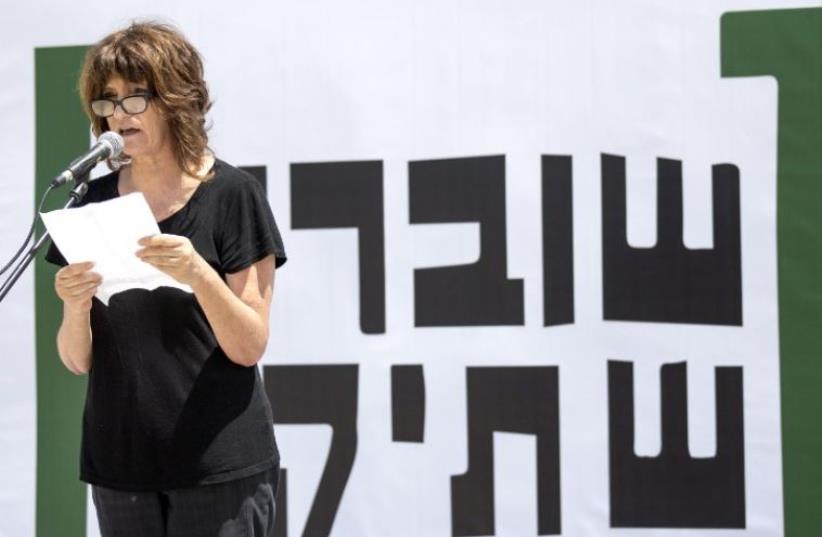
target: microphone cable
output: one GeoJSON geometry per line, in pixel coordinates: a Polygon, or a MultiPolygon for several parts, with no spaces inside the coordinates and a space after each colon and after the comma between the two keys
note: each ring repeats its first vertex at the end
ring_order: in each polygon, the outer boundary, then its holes
{"type": "MultiPolygon", "coordinates": [[[[45,201],[54,187],[49,185],[44,193],[34,214],[31,225],[25,239],[17,251],[13,256],[0,270],[0,275],[4,274],[19,258],[32,241],[36,229],[36,225],[39,218],[39,214],[42,212],[45,201]]],[[[0,288],[4,287],[6,282],[0,287],[0,288]]]]}

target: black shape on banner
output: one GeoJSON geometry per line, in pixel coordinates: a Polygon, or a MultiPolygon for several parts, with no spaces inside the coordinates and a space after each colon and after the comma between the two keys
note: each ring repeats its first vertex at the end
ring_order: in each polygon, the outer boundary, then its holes
{"type": "Polygon", "coordinates": [[[542,155],[542,199],[543,283],[544,327],[574,323],[573,232],[572,181],[572,160],[571,156],[542,155]]]}
{"type": "MultiPolygon", "coordinates": [[[[264,377],[265,389],[273,411],[273,422],[283,424],[307,424],[318,423],[329,424],[333,430],[329,454],[302,535],[306,537],[324,537],[329,535],[353,465],[357,447],[358,365],[310,365],[264,366],[264,377]]],[[[284,502],[288,490],[282,481],[279,493],[284,502]]]]}
{"type": "Polygon", "coordinates": [[[520,325],[524,324],[523,280],[507,278],[506,214],[505,197],[505,156],[487,156],[409,162],[410,220],[412,224],[439,223],[478,222],[480,229],[480,254],[477,262],[470,264],[414,270],[415,326],[451,326],[520,325]]]}
{"type": "Polygon", "coordinates": [[[293,229],[342,228],[354,227],[358,229],[360,304],[360,326],[363,333],[370,334],[380,334],[385,332],[385,269],[384,246],[383,191],[383,173],[381,161],[302,163],[291,165],[291,205],[293,229]]]}
{"type": "Polygon", "coordinates": [[[495,535],[494,486],[494,460],[493,431],[536,434],[537,498],[538,535],[560,534],[560,508],[558,367],[549,367],[467,367],[468,427],[468,471],[464,474],[451,477],[452,532],[454,536],[495,535]]]}
{"type": "Polygon", "coordinates": [[[683,243],[682,171],[680,160],[657,159],[658,206],[657,211],[657,244],[651,248],[634,248],[628,245],[626,226],[626,198],[625,157],[603,154],[601,158],[604,319],[616,320],[725,325],[742,325],[742,311],[740,235],[739,168],[730,164],[713,165],[713,249],[687,249],[683,243]]]}
{"type": "Polygon", "coordinates": [[[284,467],[279,470],[279,476],[276,500],[276,506],[274,532],[274,537],[287,537],[287,487],[287,471],[284,467]]]}
{"type": "Polygon", "coordinates": [[[716,456],[708,458],[691,458],[688,446],[686,363],[665,364],[661,370],[662,448],[658,457],[639,457],[634,454],[634,411],[633,364],[629,362],[608,361],[609,402],[609,430],[611,527],[658,528],[745,528],[744,436],[742,367],[716,367],[716,456]]]}
{"type": "Polygon", "coordinates": [[[267,170],[266,166],[241,166],[238,168],[249,173],[260,183],[266,193],[267,191],[267,170]]]}
{"type": "Polygon", "coordinates": [[[422,365],[393,365],[391,371],[392,393],[392,439],[396,442],[415,442],[420,443],[424,442],[425,409],[425,391],[424,374],[422,365]]]}

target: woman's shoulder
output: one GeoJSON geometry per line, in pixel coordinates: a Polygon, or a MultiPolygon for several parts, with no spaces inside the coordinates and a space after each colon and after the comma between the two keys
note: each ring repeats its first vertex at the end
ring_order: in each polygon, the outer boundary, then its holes
{"type": "Polygon", "coordinates": [[[214,175],[209,181],[214,187],[222,192],[241,192],[250,188],[254,189],[263,185],[250,172],[234,166],[220,159],[215,159],[214,168],[214,175]]]}
{"type": "Polygon", "coordinates": [[[266,200],[266,193],[263,184],[249,172],[234,166],[222,160],[216,159],[212,169],[214,174],[203,186],[207,186],[207,198],[212,206],[216,205],[221,212],[230,212],[239,207],[259,204],[266,200]]]}

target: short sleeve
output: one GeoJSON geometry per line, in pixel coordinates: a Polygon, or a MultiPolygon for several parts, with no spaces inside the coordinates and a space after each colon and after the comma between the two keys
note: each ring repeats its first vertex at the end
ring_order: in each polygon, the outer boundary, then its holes
{"type": "Polygon", "coordinates": [[[244,174],[239,175],[223,193],[224,199],[221,200],[221,217],[218,223],[219,254],[222,271],[227,274],[240,271],[271,254],[275,255],[275,266],[279,267],[285,263],[287,259],[282,239],[273,214],[261,185],[253,178],[244,174]]]}

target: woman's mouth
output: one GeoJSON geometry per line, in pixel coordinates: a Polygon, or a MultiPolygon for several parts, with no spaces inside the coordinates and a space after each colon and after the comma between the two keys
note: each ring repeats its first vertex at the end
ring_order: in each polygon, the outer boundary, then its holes
{"type": "Polygon", "coordinates": [[[125,129],[120,129],[120,134],[125,138],[140,132],[139,129],[133,128],[129,128],[125,129]]]}

